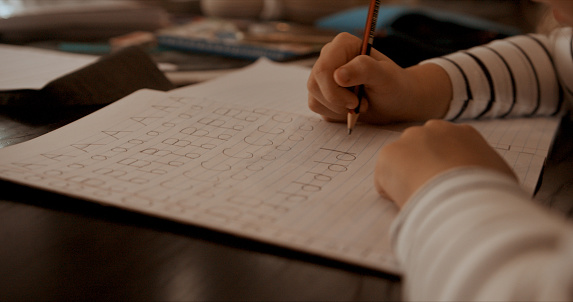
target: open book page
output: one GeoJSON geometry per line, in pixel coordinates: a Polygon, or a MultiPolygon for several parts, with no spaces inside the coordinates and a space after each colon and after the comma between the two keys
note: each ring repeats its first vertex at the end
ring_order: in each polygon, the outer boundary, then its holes
{"type": "MultiPolygon", "coordinates": [[[[397,211],[393,204],[379,196],[374,189],[372,175],[378,151],[384,145],[397,139],[400,132],[378,127],[360,125],[348,136],[345,125],[325,122],[307,110],[306,81],[310,70],[263,61],[214,81],[172,91],[168,93],[146,90],[139,91],[80,120],[36,139],[0,150],[0,178],[96,202],[212,229],[390,273],[400,274],[400,268],[391,250],[388,231],[397,211]]],[[[517,170],[521,179],[538,179],[550,142],[544,137],[553,137],[557,126],[557,119],[529,119],[485,122],[476,122],[476,126],[517,170]]]]}

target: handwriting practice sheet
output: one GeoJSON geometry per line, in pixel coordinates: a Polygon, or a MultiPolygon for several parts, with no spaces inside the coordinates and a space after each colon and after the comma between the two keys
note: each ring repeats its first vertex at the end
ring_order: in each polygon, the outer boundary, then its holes
{"type": "MultiPolygon", "coordinates": [[[[351,135],[347,135],[345,124],[327,123],[306,108],[306,80],[310,71],[306,69],[261,61],[241,71],[210,82],[167,92],[141,90],[82,119],[31,141],[0,149],[0,178],[83,199],[228,233],[394,274],[400,274],[400,268],[392,252],[388,230],[397,213],[396,206],[376,193],[373,184],[373,172],[379,148],[399,138],[400,132],[375,126],[358,125],[351,135]]],[[[535,186],[558,124],[557,119],[534,119],[473,122],[475,126],[516,170],[523,184],[530,190],[535,186]]]]}

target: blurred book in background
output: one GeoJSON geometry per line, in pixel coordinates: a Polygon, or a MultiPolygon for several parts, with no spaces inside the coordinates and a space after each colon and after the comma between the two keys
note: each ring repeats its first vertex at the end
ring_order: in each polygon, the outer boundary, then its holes
{"type": "Polygon", "coordinates": [[[127,33],[138,30],[152,31],[169,25],[169,16],[163,7],[155,5],[149,5],[144,2],[126,0],[0,0],[0,39],[4,42],[25,42],[39,39],[46,40],[50,39],[71,40],[90,40],[106,38],[127,33]]]}
{"type": "Polygon", "coordinates": [[[275,61],[282,61],[299,58],[318,53],[324,44],[332,40],[336,32],[303,25],[283,22],[263,22],[235,19],[204,18],[200,17],[188,23],[178,26],[166,28],[156,32],[158,45],[191,52],[199,52],[249,60],[255,60],[261,57],[266,57],[275,61]]]}

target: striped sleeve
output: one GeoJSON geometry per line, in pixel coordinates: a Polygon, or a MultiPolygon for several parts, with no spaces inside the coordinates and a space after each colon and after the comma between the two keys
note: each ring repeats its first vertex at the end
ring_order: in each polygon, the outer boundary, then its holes
{"type": "Polygon", "coordinates": [[[392,238],[394,250],[404,270],[404,299],[415,301],[573,301],[573,225],[532,201],[513,178],[495,171],[480,168],[467,167],[450,170],[435,177],[414,194],[399,214],[392,226],[392,238]]]}
{"type": "Polygon", "coordinates": [[[539,115],[554,115],[564,110],[564,101],[571,99],[573,88],[573,55],[572,40],[573,34],[571,28],[561,28],[548,36],[531,34],[512,37],[502,40],[497,40],[485,45],[454,53],[445,56],[424,61],[419,64],[434,63],[444,68],[450,77],[453,90],[453,97],[445,119],[449,120],[530,116],[539,115]]]}

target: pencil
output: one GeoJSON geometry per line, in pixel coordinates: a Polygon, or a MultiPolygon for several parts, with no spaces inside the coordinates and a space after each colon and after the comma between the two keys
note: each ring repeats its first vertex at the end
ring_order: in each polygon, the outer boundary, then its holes
{"type": "MultiPolygon", "coordinates": [[[[364,33],[361,49],[361,55],[369,55],[372,47],[376,25],[380,3],[380,0],[371,0],[370,3],[364,33]]],[[[363,84],[358,86],[354,87],[354,92],[357,96],[358,100],[358,106],[354,109],[350,109],[347,115],[347,120],[348,134],[350,135],[355,126],[359,116],[361,103],[364,96],[364,88],[363,84]]]]}

